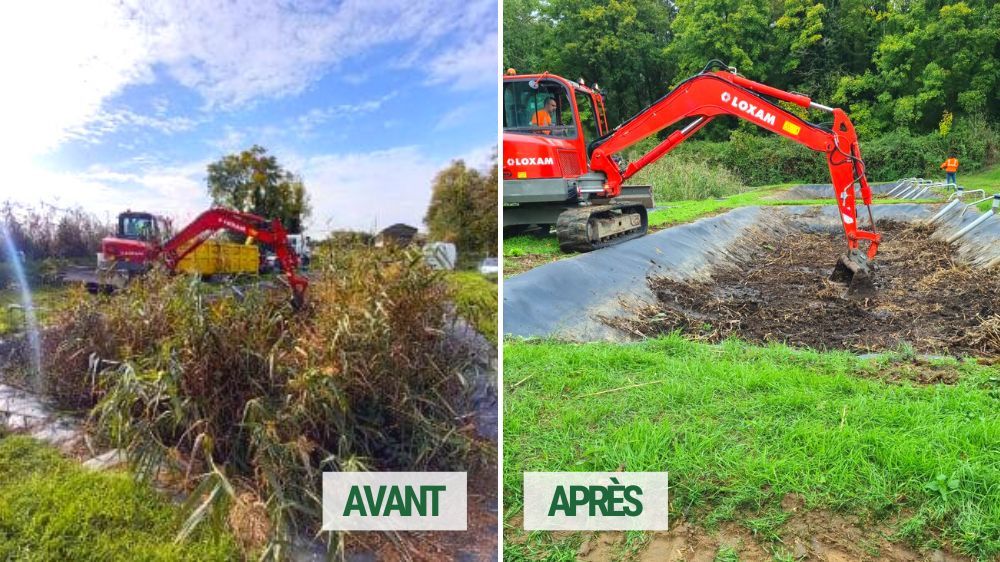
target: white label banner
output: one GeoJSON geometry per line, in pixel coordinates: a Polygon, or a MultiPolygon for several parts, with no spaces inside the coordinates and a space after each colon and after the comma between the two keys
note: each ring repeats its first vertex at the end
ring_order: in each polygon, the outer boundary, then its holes
{"type": "Polygon", "coordinates": [[[324,472],[322,489],[323,505],[323,530],[358,531],[418,530],[467,530],[467,472],[324,472]]]}
{"type": "Polygon", "coordinates": [[[524,530],[668,530],[668,493],[669,481],[667,472],[524,472],[524,530]]]}

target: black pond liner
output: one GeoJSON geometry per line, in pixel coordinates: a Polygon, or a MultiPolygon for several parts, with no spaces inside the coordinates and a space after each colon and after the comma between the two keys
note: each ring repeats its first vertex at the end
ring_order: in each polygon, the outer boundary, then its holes
{"type": "MultiPolygon", "coordinates": [[[[834,198],[834,194],[831,184],[801,184],[781,191],[766,197],[767,199],[789,201],[815,199],[830,199],[834,198]]],[[[898,186],[902,182],[877,183],[870,184],[872,192],[876,197],[887,193],[898,186]]]]}
{"type": "MultiPolygon", "coordinates": [[[[712,268],[736,263],[754,235],[763,231],[782,232],[842,232],[836,206],[812,206],[742,207],[720,215],[673,227],[619,245],[553,262],[504,280],[503,311],[504,334],[523,337],[548,337],[574,341],[630,341],[634,337],[610,326],[602,319],[623,316],[623,304],[632,309],[657,303],[647,279],[664,276],[677,281],[709,280],[712,268]]],[[[1000,255],[1000,217],[992,217],[955,243],[957,259],[983,268],[1000,255]]],[[[910,222],[931,218],[943,205],[909,204],[879,204],[873,206],[874,219],[910,222]]],[[[963,215],[953,210],[936,224],[935,238],[946,238],[981,215],[977,210],[970,210],[963,215]]],[[[815,256],[832,269],[838,255],[815,256]]]]}

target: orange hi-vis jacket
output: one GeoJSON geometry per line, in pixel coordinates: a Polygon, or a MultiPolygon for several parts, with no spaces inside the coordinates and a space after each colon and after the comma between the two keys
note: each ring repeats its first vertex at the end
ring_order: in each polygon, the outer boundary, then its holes
{"type": "Polygon", "coordinates": [[[940,167],[951,173],[957,172],[959,165],[959,160],[956,158],[948,158],[942,163],[940,167]]]}
{"type": "Polygon", "coordinates": [[[549,125],[552,123],[552,119],[549,113],[543,109],[539,109],[534,115],[531,120],[532,125],[541,126],[549,125]]]}

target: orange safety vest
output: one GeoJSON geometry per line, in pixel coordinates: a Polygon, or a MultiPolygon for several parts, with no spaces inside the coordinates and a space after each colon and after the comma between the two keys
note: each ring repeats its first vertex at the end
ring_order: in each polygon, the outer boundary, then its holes
{"type": "Polygon", "coordinates": [[[534,115],[531,120],[532,124],[539,126],[543,126],[552,124],[552,119],[549,113],[543,109],[537,111],[534,115]]]}
{"type": "Polygon", "coordinates": [[[959,165],[959,160],[956,158],[948,158],[940,167],[945,169],[946,172],[952,173],[956,172],[959,165]]]}

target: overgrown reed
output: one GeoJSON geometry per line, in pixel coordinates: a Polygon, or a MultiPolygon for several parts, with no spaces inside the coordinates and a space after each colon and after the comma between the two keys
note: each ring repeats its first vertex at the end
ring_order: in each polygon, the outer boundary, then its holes
{"type": "Polygon", "coordinates": [[[285,292],[260,288],[221,291],[182,277],[154,273],[136,281],[123,293],[107,299],[79,294],[46,338],[48,385],[57,399],[68,405],[95,404],[91,415],[101,435],[111,444],[125,449],[139,476],[154,477],[166,469],[190,482],[189,518],[178,538],[182,539],[208,518],[254,532],[239,542],[258,546],[262,529],[268,530],[263,555],[277,559],[297,533],[317,531],[320,515],[320,484],[322,471],[393,470],[463,470],[486,458],[487,447],[476,441],[472,428],[465,425],[465,354],[449,339],[451,290],[443,277],[426,266],[418,252],[355,245],[337,248],[316,260],[305,310],[293,313],[285,292]],[[266,521],[247,521],[247,514],[266,515],[266,521]]]}

